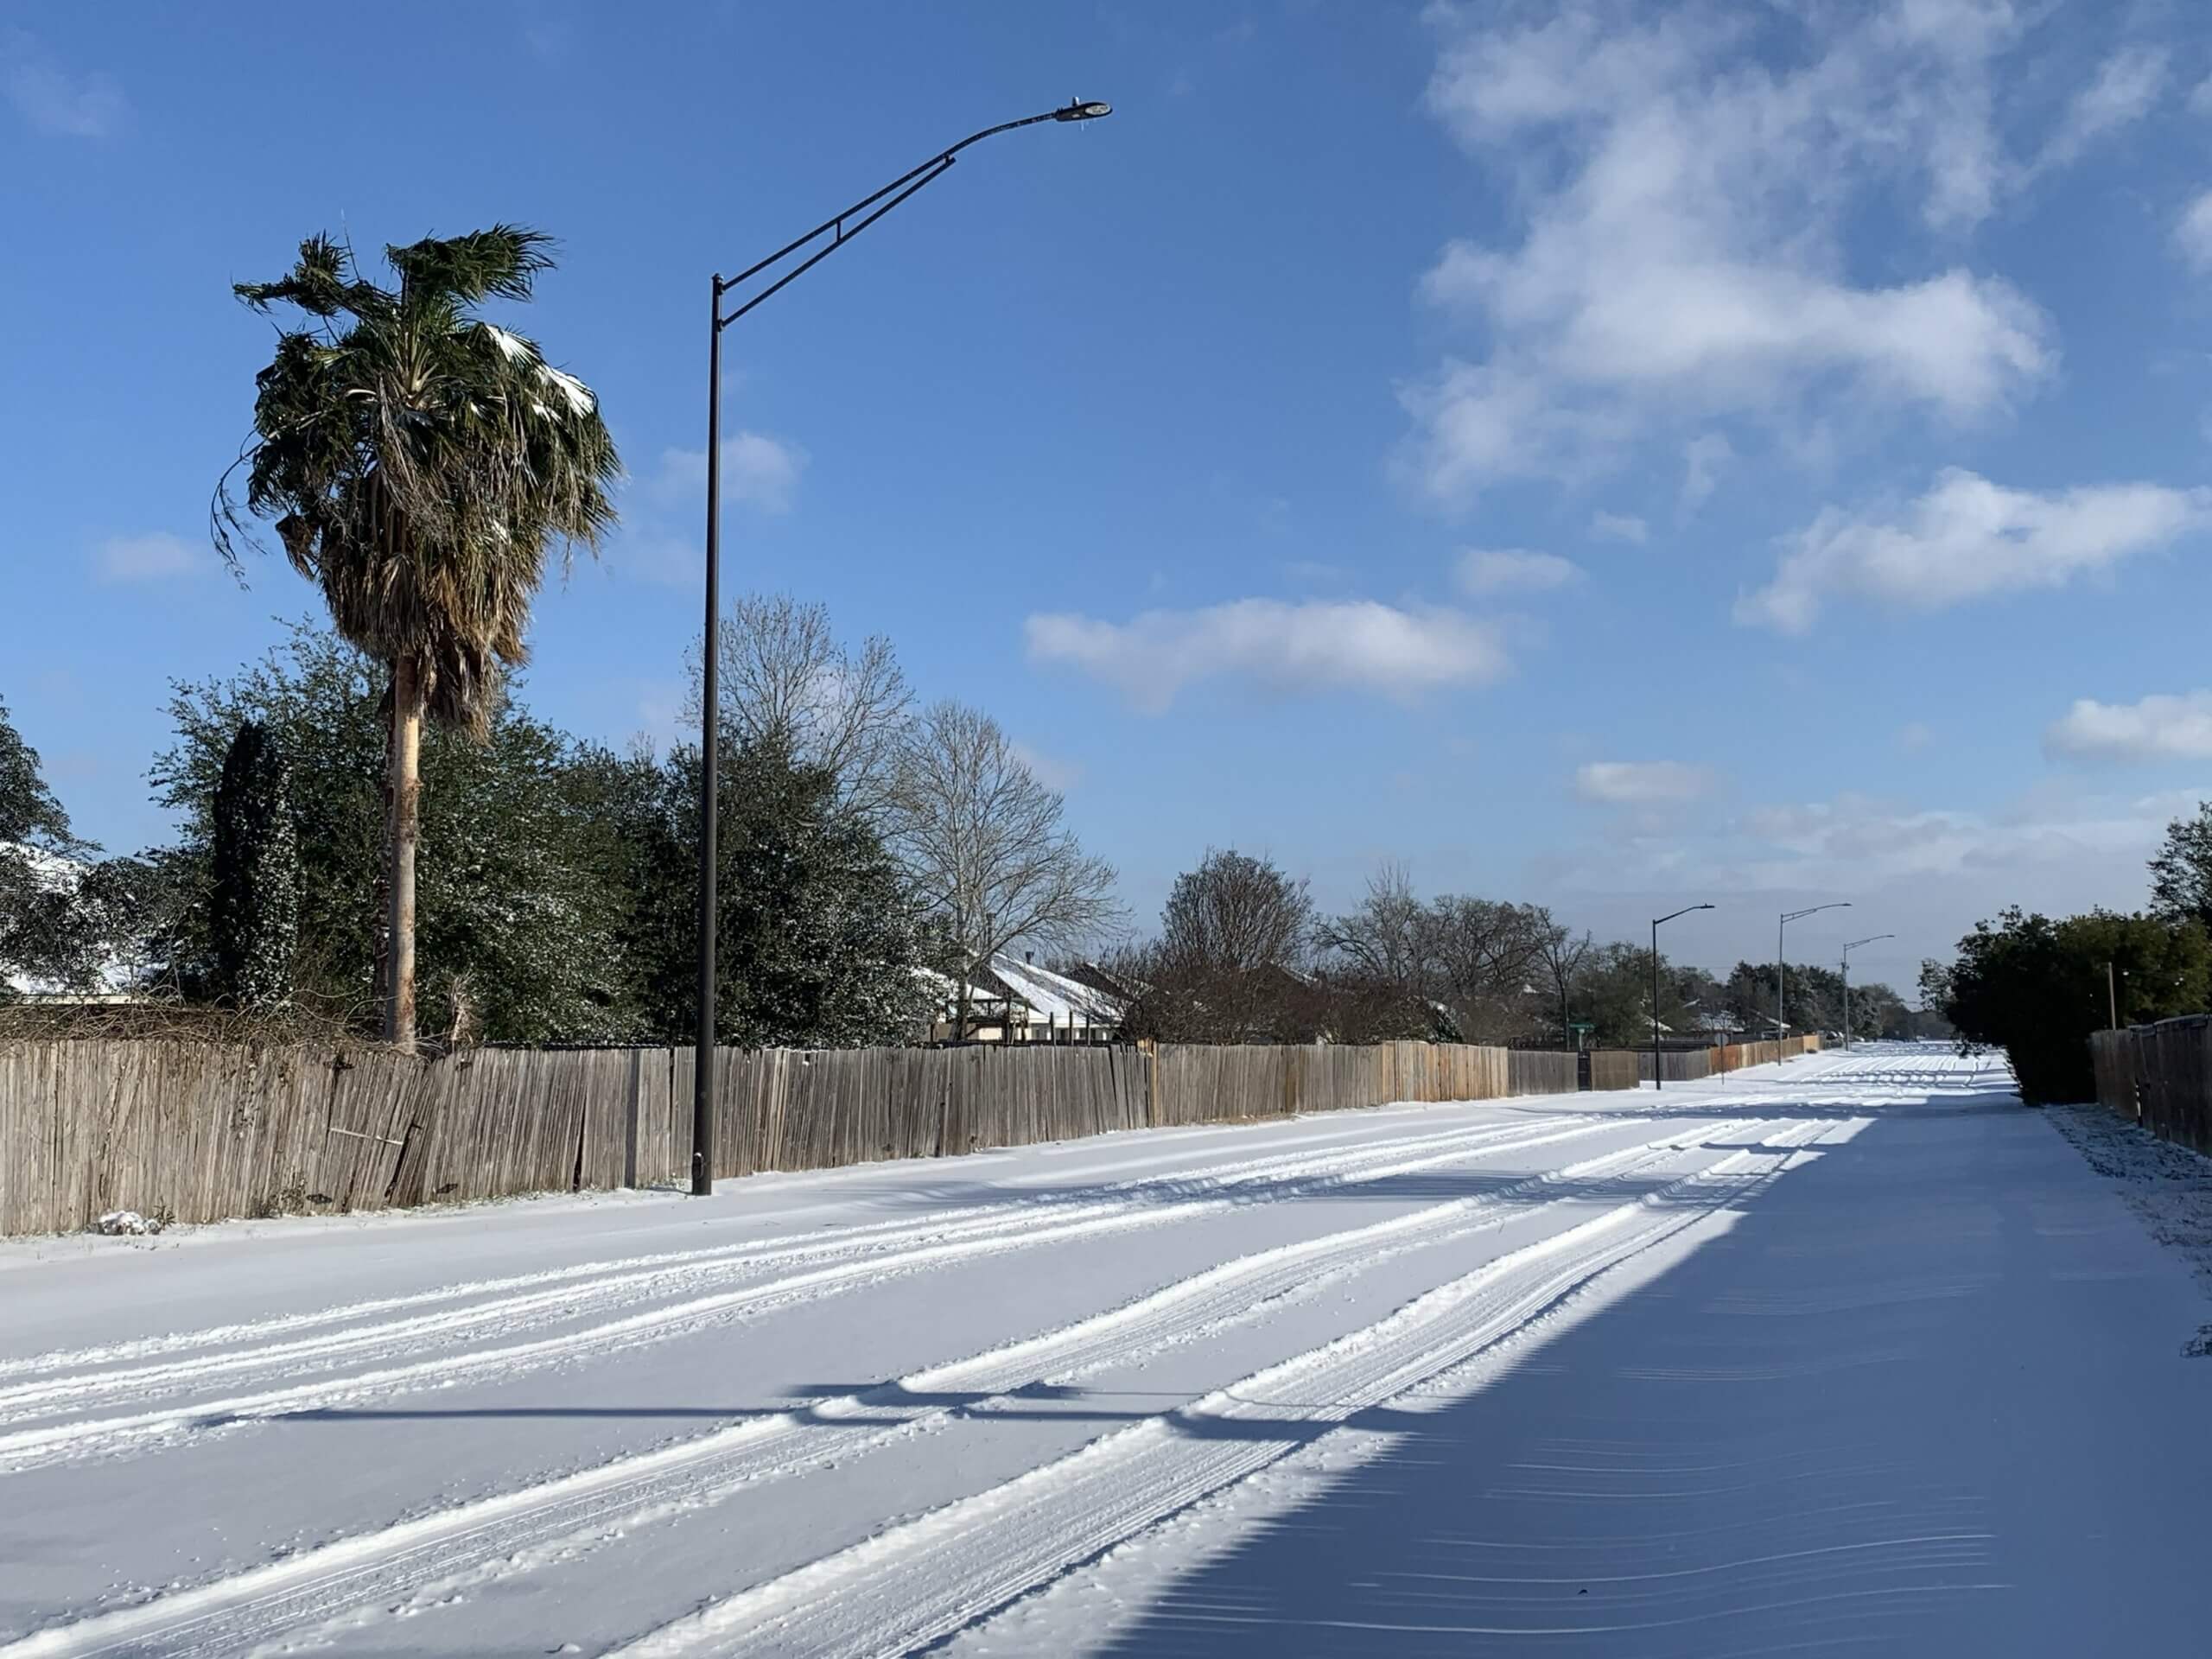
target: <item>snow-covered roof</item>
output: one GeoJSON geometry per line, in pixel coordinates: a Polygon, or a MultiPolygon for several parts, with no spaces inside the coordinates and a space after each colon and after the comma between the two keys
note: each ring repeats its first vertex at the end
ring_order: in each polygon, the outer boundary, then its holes
{"type": "MultiPolygon", "coordinates": [[[[81,885],[90,868],[83,861],[22,842],[0,839],[0,858],[15,861],[29,871],[35,882],[49,893],[73,893],[81,885]]],[[[107,999],[131,992],[138,978],[131,965],[111,954],[99,965],[92,995],[107,999]]],[[[60,982],[13,971],[0,964],[7,986],[17,995],[28,997],[63,997],[80,995],[60,982]]]]}
{"type": "Polygon", "coordinates": [[[1123,1012],[1121,1003],[1105,992],[1002,951],[994,956],[989,965],[993,975],[1031,1007],[1034,1021],[1078,1027],[1119,1024],[1123,1012]]]}

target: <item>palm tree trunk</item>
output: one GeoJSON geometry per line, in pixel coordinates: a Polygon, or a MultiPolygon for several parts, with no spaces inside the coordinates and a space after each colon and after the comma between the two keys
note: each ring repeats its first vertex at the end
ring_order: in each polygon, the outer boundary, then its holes
{"type": "Polygon", "coordinates": [[[385,1039],[405,1052],[413,1052],[416,1045],[416,861],[419,836],[420,745],[423,707],[419,663],[410,656],[401,656],[392,665],[391,732],[390,779],[388,959],[385,977],[385,1039]]]}

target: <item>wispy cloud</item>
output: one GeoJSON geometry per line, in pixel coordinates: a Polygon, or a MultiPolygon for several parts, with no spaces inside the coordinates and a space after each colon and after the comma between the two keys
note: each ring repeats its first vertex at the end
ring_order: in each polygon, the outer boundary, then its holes
{"type": "MultiPolygon", "coordinates": [[[[702,555],[699,520],[703,506],[707,472],[704,449],[664,448],[652,471],[625,481],[622,528],[605,556],[609,569],[648,581],[687,582],[697,579],[702,555]]],[[[721,477],[724,510],[743,507],[772,518],[788,515],[795,509],[799,485],[809,460],[806,451],[794,442],[757,432],[741,431],[722,441],[721,477]]]]}
{"type": "Polygon", "coordinates": [[[2044,738],[2045,751],[2056,756],[2089,760],[2130,761],[2180,759],[2212,759],[2212,690],[2199,690],[2179,696],[2154,694],[2128,704],[2108,704],[2092,699],[2075,700],[2067,715],[2048,728],[2044,738]]]}
{"type": "Polygon", "coordinates": [[[154,532],[143,535],[111,537],[101,542],[94,550],[94,569],[100,582],[111,584],[166,580],[198,575],[213,569],[213,560],[172,533],[154,532]]]}
{"type": "Polygon", "coordinates": [[[2119,48],[2104,60],[2094,78],[2069,100],[2063,117],[2038,159],[2039,166],[2063,165],[2075,160],[2094,143],[2146,117],[2156,105],[2167,85],[2169,60],[2166,52],[2147,45],[2133,44],[2119,48]]]}
{"type": "MultiPolygon", "coordinates": [[[[795,442],[763,433],[742,430],[721,442],[721,482],[725,506],[742,505],[775,516],[792,511],[800,479],[810,459],[805,450],[795,442]]],[[[658,505],[681,505],[702,500],[706,480],[706,458],[704,449],[669,448],[663,452],[658,469],[645,483],[646,492],[658,505]]]]}
{"type": "Polygon", "coordinates": [[[1574,791],[1582,800],[1604,804],[1639,806],[1681,804],[1700,798],[1711,792],[1716,781],[1712,772],[1703,767],[1675,761],[1631,762],[1588,762],[1577,769],[1574,791]]]}
{"type": "Polygon", "coordinates": [[[1077,787],[1084,775],[1084,769],[1080,764],[1065,760],[1017,740],[1011,746],[1014,754],[1042,784],[1057,792],[1065,794],[1077,787]]]}
{"type": "Polygon", "coordinates": [[[1720,474],[1734,459],[1734,449],[1726,435],[1716,432],[1703,434],[1690,441],[1684,448],[1685,472],[1680,494],[1680,506],[1684,512],[1693,512],[1711,497],[1718,485],[1720,474]]]}
{"type": "Polygon", "coordinates": [[[1572,562],[1559,555],[1521,550],[1490,550],[1469,549],[1459,556],[1455,574],[1459,588],[1472,596],[1506,592],[1532,592],[1554,589],[1580,580],[1584,572],[1572,562]]]}
{"type": "Polygon", "coordinates": [[[1348,689],[1406,699],[1436,689],[1488,683],[1507,671],[1508,658],[1494,626],[1449,607],[1399,607],[1368,601],[1309,601],[1295,603],[1254,598],[1193,610],[1146,612],[1122,624],[1071,613],[1033,614],[1025,626],[1031,661],[1071,666],[1119,688],[1134,707],[1146,713],[1164,713],[1185,687],[1210,677],[1237,677],[1277,690],[1348,689]]]}
{"type": "Polygon", "coordinates": [[[0,30],[0,89],[19,116],[37,131],[63,137],[99,138],[115,132],[128,117],[129,105],[119,86],[105,73],[73,73],[64,69],[29,32],[18,29],[0,30]]]}
{"type": "Polygon", "coordinates": [[[1773,582],[1737,603],[1737,620],[1800,633],[1810,626],[1825,599],[1840,594],[1871,599],[1906,608],[1930,611],[1995,594],[2061,586],[2078,577],[2107,570],[2130,556],[2162,547],[2212,524],[2212,489],[2178,490],[2146,483],[2084,487],[2045,493],[2006,488],[1968,471],[1944,470],[1929,492],[1894,516],[1827,508],[1809,527],[1789,538],[1773,582]]]}
{"type": "Polygon", "coordinates": [[[2196,196],[2185,207],[2176,226],[2174,235],[2176,245],[2186,262],[2199,273],[2212,274],[2212,190],[2208,190],[2196,196]]]}
{"type": "Polygon", "coordinates": [[[1638,517],[1618,514],[1601,510],[1594,513],[1590,531],[1595,537],[1618,540],[1639,545],[1644,543],[1648,537],[1648,527],[1644,520],[1638,517]]]}

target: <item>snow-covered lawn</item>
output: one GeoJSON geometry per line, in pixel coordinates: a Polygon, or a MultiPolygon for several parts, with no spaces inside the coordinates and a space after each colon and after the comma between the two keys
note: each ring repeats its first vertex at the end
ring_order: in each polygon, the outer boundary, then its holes
{"type": "Polygon", "coordinates": [[[2212,1360],[2183,1357],[2209,1311],[2187,1261],[2124,1203],[2110,1124],[2074,1123],[2111,1151],[2093,1166],[1987,1065],[1907,1048],[1824,1057],[1656,1092],[1381,1109],[1269,1126],[1147,1133],[950,1160],[725,1184],[711,1200],[644,1194],[0,1246],[0,1654],[1305,1654],[2197,1653],[2212,1623],[2212,1580],[2198,1560],[2212,1492],[2212,1360]]]}

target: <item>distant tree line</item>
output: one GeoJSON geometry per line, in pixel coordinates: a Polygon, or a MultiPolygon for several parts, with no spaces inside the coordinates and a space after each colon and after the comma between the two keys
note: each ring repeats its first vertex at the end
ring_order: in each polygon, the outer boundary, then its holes
{"type": "MultiPolygon", "coordinates": [[[[1602,944],[1558,922],[1546,906],[1452,893],[1421,897],[1402,866],[1387,863],[1373,875],[1358,906],[1340,915],[1322,914],[1306,888],[1265,855],[1216,849],[1175,880],[1154,938],[1114,953],[1103,965],[1109,983],[1131,997],[1131,1033],[1169,1040],[1241,1042],[1427,1040],[1532,1046],[1641,1046],[1652,1039],[1652,958],[1649,949],[1627,943],[1602,944]]],[[[1661,957],[1658,1015],[1668,1041],[1691,1044],[1727,1033],[1771,1034],[1774,1010],[1772,964],[1738,963],[1727,980],[1661,957]]],[[[1793,963],[1787,983],[1791,1029],[1840,1032],[1844,1022],[1843,981],[1836,971],[1793,963]]],[[[1861,1038],[1916,1036],[1920,1016],[1885,984],[1851,988],[1851,1029],[1861,1038]]]]}

